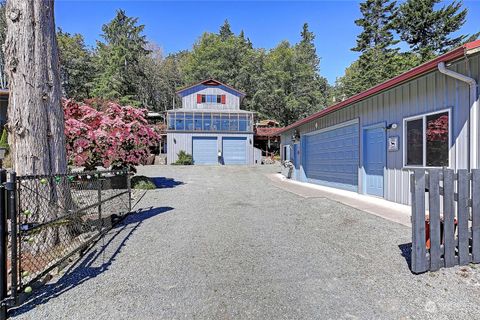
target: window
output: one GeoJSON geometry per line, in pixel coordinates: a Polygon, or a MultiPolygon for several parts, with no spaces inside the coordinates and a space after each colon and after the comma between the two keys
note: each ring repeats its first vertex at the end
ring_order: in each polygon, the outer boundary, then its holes
{"type": "Polygon", "coordinates": [[[185,114],[185,130],[193,130],[193,114],[187,114],[189,113],[185,114]]]}
{"type": "Polygon", "coordinates": [[[184,113],[176,113],[175,116],[175,130],[180,130],[180,131],[185,129],[184,123],[184,113]]]}
{"type": "Polygon", "coordinates": [[[449,156],[450,134],[449,121],[450,123],[450,115],[449,111],[438,112],[410,118],[404,120],[404,151],[405,149],[404,161],[406,166],[437,167],[449,166],[449,156]]]}
{"type": "Polygon", "coordinates": [[[197,103],[212,103],[225,104],[226,102],[226,96],[224,95],[199,95],[201,94],[197,95],[197,103]]]}
{"type": "Polygon", "coordinates": [[[228,113],[220,113],[198,112],[172,112],[168,114],[168,131],[207,131],[209,132],[216,131],[252,132],[252,114],[228,113]]]}
{"type": "Polygon", "coordinates": [[[202,130],[202,118],[203,114],[201,113],[198,113],[194,114],[194,129],[200,131],[202,130]]]}

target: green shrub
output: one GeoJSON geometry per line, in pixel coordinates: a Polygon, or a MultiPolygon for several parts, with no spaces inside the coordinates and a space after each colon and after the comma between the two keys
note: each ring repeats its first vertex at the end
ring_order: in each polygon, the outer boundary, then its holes
{"type": "Polygon", "coordinates": [[[132,177],[131,182],[132,188],[134,189],[149,190],[156,189],[156,185],[152,182],[150,178],[145,176],[139,175],[140,176],[136,176],[132,177]]]}
{"type": "Polygon", "coordinates": [[[176,165],[192,165],[193,163],[193,159],[192,155],[189,154],[182,150],[178,154],[178,160],[173,164],[176,165]]]}
{"type": "Polygon", "coordinates": [[[151,181],[146,181],[142,180],[144,181],[140,181],[133,186],[134,189],[147,190],[151,190],[156,189],[155,183],[154,185],[151,181]]]}
{"type": "Polygon", "coordinates": [[[4,148],[8,150],[9,149],[8,140],[8,136],[6,128],[4,128],[1,135],[0,142],[0,148],[4,148]]]}

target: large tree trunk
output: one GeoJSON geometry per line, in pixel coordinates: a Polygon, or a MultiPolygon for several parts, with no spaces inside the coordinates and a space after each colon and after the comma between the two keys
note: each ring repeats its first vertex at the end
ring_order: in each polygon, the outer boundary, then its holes
{"type": "Polygon", "coordinates": [[[66,173],[67,167],[64,127],[64,115],[61,105],[61,90],[59,68],[59,61],[54,19],[54,0],[8,0],[6,9],[7,27],[7,36],[5,45],[6,67],[9,80],[10,92],[8,114],[9,141],[12,151],[12,158],[14,169],[19,175],[30,174],[66,173]]]}
{"type": "MultiPolygon", "coordinates": [[[[8,113],[8,131],[14,169],[18,175],[47,175],[67,172],[67,165],[64,128],[64,115],[61,103],[61,90],[59,68],[59,61],[54,20],[54,0],[8,0],[6,6],[7,34],[4,50],[10,91],[8,113]]],[[[68,208],[72,206],[70,191],[66,182],[54,183],[54,179],[48,179],[49,183],[41,182],[39,178],[36,184],[31,184],[20,192],[20,211],[31,210],[33,214],[27,219],[20,214],[20,218],[23,223],[28,222],[44,223],[66,214],[68,208]]],[[[36,253],[42,250],[47,250],[61,241],[72,237],[71,226],[58,226],[41,232],[35,236],[34,242],[26,244],[22,247],[36,253]]]]}

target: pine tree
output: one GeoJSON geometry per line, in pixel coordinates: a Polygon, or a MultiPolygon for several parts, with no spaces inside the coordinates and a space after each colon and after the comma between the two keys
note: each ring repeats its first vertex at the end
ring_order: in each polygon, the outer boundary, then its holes
{"type": "Polygon", "coordinates": [[[148,50],[144,49],[147,43],[146,38],[143,34],[144,25],[139,25],[137,18],[128,17],[123,10],[118,10],[115,18],[110,22],[102,27],[104,42],[97,42],[97,55],[96,64],[99,70],[99,73],[95,80],[95,84],[94,95],[101,98],[118,100],[122,103],[135,104],[139,104],[138,89],[141,84],[142,80],[145,76],[140,67],[140,59],[148,54],[148,50]]]}
{"type": "Polygon", "coordinates": [[[233,36],[234,36],[234,34],[231,30],[230,24],[229,24],[228,20],[225,20],[223,25],[222,25],[220,29],[219,34],[222,40],[224,41],[233,36]]]}
{"type": "MultiPolygon", "coordinates": [[[[459,30],[466,20],[467,13],[467,9],[462,9],[462,3],[458,1],[453,2],[438,9],[434,7],[441,2],[439,0],[408,0],[400,6],[397,22],[397,30],[401,39],[409,44],[412,50],[420,55],[422,61],[428,60],[436,55],[441,54],[459,45],[466,40],[469,36],[465,35],[456,36],[452,36],[453,33],[459,30]]],[[[478,37],[477,33],[473,38],[478,37]]]]}
{"type": "Polygon", "coordinates": [[[60,71],[63,95],[68,98],[72,98],[78,100],[82,100],[90,97],[92,84],[93,79],[95,75],[95,71],[92,54],[86,47],[83,36],[79,34],[72,35],[59,29],[57,32],[57,40],[59,49],[60,71]]]}
{"type": "Polygon", "coordinates": [[[302,118],[314,112],[322,109],[326,107],[327,87],[327,82],[325,78],[321,77],[319,73],[320,59],[317,54],[314,43],[315,35],[309,29],[307,23],[304,23],[301,33],[301,41],[294,47],[295,59],[295,72],[293,78],[294,94],[296,102],[300,107],[292,111],[295,118],[302,118]]]}
{"type": "Polygon", "coordinates": [[[396,13],[395,7],[396,3],[395,1],[391,2],[390,0],[367,0],[360,4],[360,10],[363,16],[362,18],[356,20],[355,24],[362,28],[362,32],[357,36],[357,46],[351,50],[353,51],[364,52],[370,49],[375,48],[384,51],[392,50],[390,47],[398,42],[394,40],[393,36],[394,20],[396,13]]]}

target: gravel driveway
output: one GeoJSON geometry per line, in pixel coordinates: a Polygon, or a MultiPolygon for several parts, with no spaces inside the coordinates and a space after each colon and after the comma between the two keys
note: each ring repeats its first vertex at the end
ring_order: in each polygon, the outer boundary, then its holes
{"type": "Polygon", "coordinates": [[[410,241],[410,229],[324,198],[304,198],[274,187],[265,174],[277,171],[278,167],[271,166],[251,167],[200,167],[152,166],[140,168],[139,174],[172,178],[163,188],[137,195],[137,208],[144,208],[141,212],[130,216],[78,262],[53,282],[35,291],[32,299],[14,313],[16,319],[277,319],[475,319],[480,317],[480,276],[475,266],[461,267],[416,276],[411,274],[401,249],[410,241]]]}

